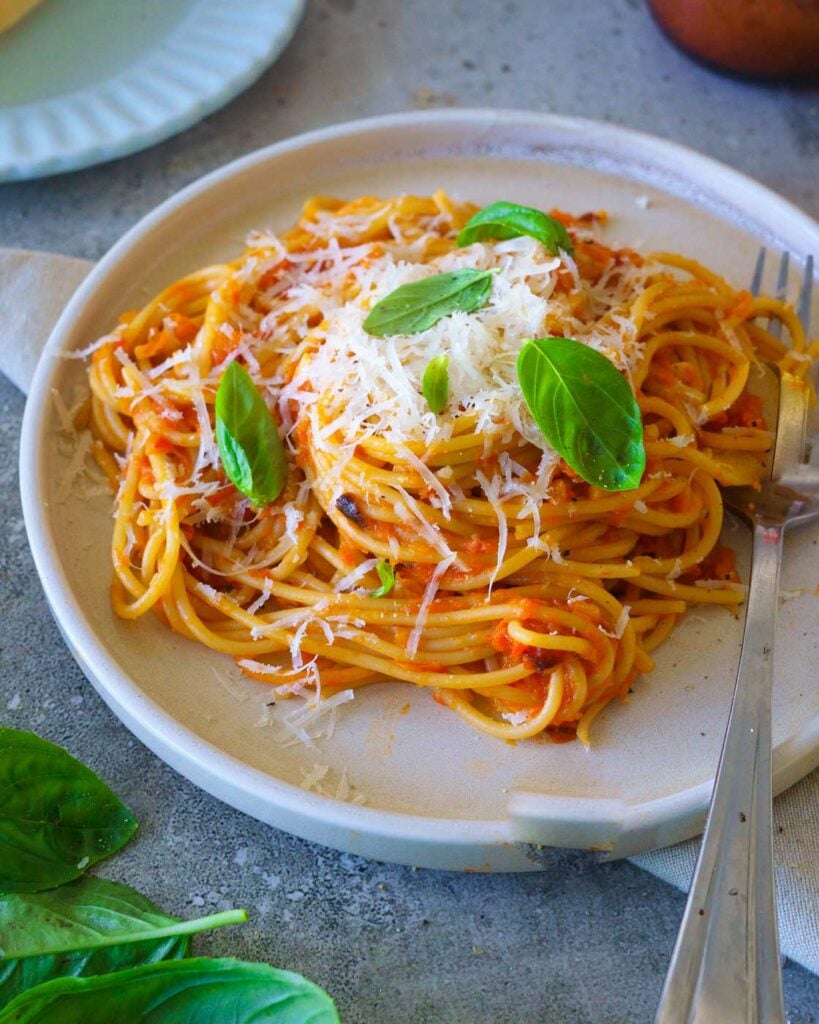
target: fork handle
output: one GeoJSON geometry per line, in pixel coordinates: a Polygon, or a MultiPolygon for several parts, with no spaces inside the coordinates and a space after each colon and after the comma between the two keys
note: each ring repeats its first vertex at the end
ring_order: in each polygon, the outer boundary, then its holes
{"type": "Polygon", "coordinates": [[[682,923],[654,1024],[785,1024],[775,898],[772,841],[771,718],[772,663],[783,527],[755,524],[752,564],[741,654],[732,704],[704,835],[682,923]]]}

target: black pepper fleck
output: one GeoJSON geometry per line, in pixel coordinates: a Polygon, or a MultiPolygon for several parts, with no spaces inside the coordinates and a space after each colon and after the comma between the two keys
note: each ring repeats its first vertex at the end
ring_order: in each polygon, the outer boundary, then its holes
{"type": "Polygon", "coordinates": [[[346,493],[339,496],[335,503],[338,510],[347,518],[362,528],[366,526],[366,522],[364,516],[359,508],[353,495],[346,493]]]}

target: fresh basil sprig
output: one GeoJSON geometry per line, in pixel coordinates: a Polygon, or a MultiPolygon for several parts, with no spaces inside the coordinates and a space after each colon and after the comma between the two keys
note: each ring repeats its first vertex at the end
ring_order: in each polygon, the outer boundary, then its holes
{"type": "Polygon", "coordinates": [[[0,727],[0,894],[0,948],[0,1024],[147,1024],[210,1024],[230,1017],[232,1024],[340,1024],[330,996],[300,975],[238,960],[185,959],[191,934],[248,919],[244,910],[231,910],[184,922],[161,913],[152,903],[127,886],[90,877],[72,881],[88,866],[122,846],[136,829],[136,821],[98,777],[62,749],[28,732],[0,727]],[[47,893],[36,890],[68,883],[47,893]]]}
{"type": "Polygon", "coordinates": [[[88,876],[54,890],[35,894],[12,894],[0,897],[0,1009],[23,991],[57,977],[99,975],[143,964],[182,958],[187,955],[190,935],[222,926],[242,923],[248,919],[245,910],[231,910],[188,921],[182,921],[162,913],[153,903],[126,885],[88,876]]]}
{"type": "Polygon", "coordinates": [[[375,590],[371,592],[370,596],[374,598],[381,598],[387,596],[393,588],[395,583],[395,576],[393,567],[387,562],[382,560],[377,563],[376,569],[381,585],[375,590]]]}
{"type": "Polygon", "coordinates": [[[525,401],[537,425],[551,445],[585,481],[605,490],[618,491],[636,488],[640,483],[646,460],[640,411],[633,392],[625,379],[604,355],[572,339],[560,338],[544,338],[525,342],[517,359],[517,375],[525,401]]]}
{"type": "Polygon", "coordinates": [[[127,1024],[208,1024],[229,1019],[232,1024],[339,1024],[339,1018],[331,999],[323,990],[299,975],[260,964],[230,959],[195,958],[144,965],[109,974],[85,978],[65,977],[47,982],[19,995],[0,1014],[0,1024],[109,1024],[117,1020],[127,1024]]]}
{"type": "Polygon", "coordinates": [[[472,312],[482,307],[488,299],[491,291],[492,272],[469,268],[435,275],[399,287],[375,305],[363,323],[364,331],[378,337],[400,334],[412,334],[427,330],[444,317],[458,311],[472,312]]]}
{"type": "Polygon", "coordinates": [[[558,255],[560,250],[572,255],[573,244],[566,228],[560,221],[536,209],[504,201],[500,201],[489,205],[473,215],[458,235],[456,243],[461,248],[486,239],[499,240],[523,236],[529,236],[537,240],[552,254],[558,255]]]}
{"type": "Polygon", "coordinates": [[[232,361],[224,374],[217,391],[215,406],[217,444],[223,467],[230,481],[258,507],[265,507],[279,496],[285,484],[287,473],[286,456],[276,423],[261,394],[248,373],[238,362],[232,361]]]}
{"type": "Polygon", "coordinates": [[[422,391],[431,411],[437,415],[444,411],[449,399],[449,382],[448,369],[449,357],[445,354],[440,354],[429,361],[422,378],[422,391]]]}
{"type": "Polygon", "coordinates": [[[29,732],[2,727],[0,731],[0,893],[34,892],[55,887],[79,877],[87,868],[118,850],[129,841],[138,826],[134,817],[97,775],[61,748],[29,732]]]}

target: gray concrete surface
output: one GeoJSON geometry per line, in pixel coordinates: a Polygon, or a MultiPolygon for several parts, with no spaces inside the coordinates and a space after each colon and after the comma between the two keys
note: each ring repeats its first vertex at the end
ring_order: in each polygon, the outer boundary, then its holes
{"type": "MultiPolygon", "coordinates": [[[[542,875],[465,876],[384,866],[325,850],[276,832],[216,802],[173,773],[128,734],[87,684],[63,644],[46,607],[27,549],[16,486],[16,443],[24,401],[7,383],[0,383],[0,720],[51,737],[100,772],[141,819],[139,838],[101,872],[135,885],[169,911],[184,916],[236,904],[250,908],[251,924],[198,940],[198,951],[257,959],[302,971],[332,991],[346,1024],[635,1024],[651,1022],[684,902],[681,895],[627,863],[599,864],[589,855],[555,851],[542,875]]],[[[638,0],[441,0],[314,0],[287,54],[241,97],[180,137],[127,159],[51,180],[0,186],[0,245],[42,248],[96,259],[130,225],[162,199],[206,171],[263,144],[312,127],[370,114],[428,106],[502,106],[554,111],[618,122],[686,142],[761,179],[815,214],[819,211],[819,90],[750,84],[717,75],[688,61],[665,41],[638,0]]],[[[790,964],[784,972],[791,1024],[815,1024],[819,1005],[819,979],[790,964]]]]}

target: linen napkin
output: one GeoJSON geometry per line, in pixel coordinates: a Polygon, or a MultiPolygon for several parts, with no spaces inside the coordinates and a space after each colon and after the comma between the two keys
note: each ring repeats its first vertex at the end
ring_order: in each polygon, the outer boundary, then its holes
{"type": "MultiPolygon", "coordinates": [[[[91,262],[43,253],[0,249],[0,368],[21,391],[26,392],[42,349],[53,325],[70,297],[92,267],[91,262]]],[[[774,834],[777,893],[782,952],[815,974],[819,974],[819,769],[776,798],[774,806],[775,829],[774,834]]],[[[699,846],[699,838],[631,858],[633,863],[683,890],[689,887],[699,846]]]]}
{"type": "Polygon", "coordinates": [[[0,249],[0,369],[23,393],[27,392],[43,347],[57,319],[70,298],[93,266],[89,261],[52,254],[19,250],[0,249]]]}

